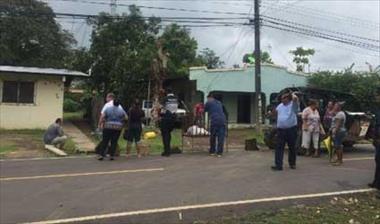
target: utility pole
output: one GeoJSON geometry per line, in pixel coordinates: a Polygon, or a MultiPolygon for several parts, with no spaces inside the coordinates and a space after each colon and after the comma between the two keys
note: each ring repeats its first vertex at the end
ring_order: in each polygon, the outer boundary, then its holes
{"type": "Polygon", "coordinates": [[[256,117],[255,115],[256,129],[257,131],[261,132],[262,114],[261,90],[261,60],[260,39],[260,5],[259,0],[254,0],[254,20],[255,42],[255,48],[254,52],[255,60],[255,99],[256,117]]]}
{"type": "Polygon", "coordinates": [[[116,6],[117,8],[116,0],[110,0],[110,12],[112,16],[115,16],[116,14],[116,6]]]}

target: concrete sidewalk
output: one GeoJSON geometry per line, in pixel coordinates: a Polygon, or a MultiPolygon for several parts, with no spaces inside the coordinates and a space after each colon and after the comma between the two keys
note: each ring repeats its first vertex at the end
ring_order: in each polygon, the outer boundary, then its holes
{"type": "MultiPolygon", "coordinates": [[[[181,206],[196,205],[235,201],[331,192],[338,192],[365,188],[367,183],[372,180],[374,167],[373,150],[369,148],[359,152],[353,152],[345,155],[346,161],[342,167],[329,166],[327,158],[318,159],[298,157],[297,170],[286,169],[281,172],[274,172],[270,170],[273,160],[272,151],[243,152],[230,152],[222,158],[211,157],[204,153],[183,154],[165,158],[154,156],[141,159],[133,158],[128,160],[122,157],[114,161],[98,161],[94,158],[80,158],[53,160],[23,161],[1,161],[0,223],[20,223],[90,216],[86,223],[190,223],[202,214],[208,217],[224,215],[237,206],[208,210],[200,209],[181,211],[181,206]],[[137,214],[130,211],[144,211],[177,207],[179,211],[149,215],[132,215],[109,218],[102,218],[101,214],[137,214]]],[[[243,208],[253,207],[247,205],[243,208]]],[[[268,203],[272,206],[276,203],[268,203]]]]}
{"type": "Polygon", "coordinates": [[[92,140],[87,137],[82,131],[69,121],[64,121],[63,126],[64,131],[75,143],[79,152],[89,153],[95,151],[95,147],[96,147],[92,140]]]}

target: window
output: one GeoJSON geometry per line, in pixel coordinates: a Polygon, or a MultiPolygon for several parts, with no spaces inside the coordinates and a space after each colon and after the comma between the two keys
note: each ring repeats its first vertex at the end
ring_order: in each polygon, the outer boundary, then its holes
{"type": "Polygon", "coordinates": [[[34,82],[4,81],[3,84],[2,102],[7,103],[34,103],[34,82]]]}

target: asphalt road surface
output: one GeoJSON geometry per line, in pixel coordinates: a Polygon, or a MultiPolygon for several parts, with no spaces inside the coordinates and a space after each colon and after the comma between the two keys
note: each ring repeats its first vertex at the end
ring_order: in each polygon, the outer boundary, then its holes
{"type": "Polygon", "coordinates": [[[330,166],[326,157],[318,158],[298,157],[297,170],[290,170],[286,165],[284,171],[276,172],[270,170],[273,160],[273,152],[264,150],[252,152],[237,151],[228,153],[222,158],[211,157],[204,153],[193,153],[177,155],[167,158],[152,156],[140,159],[133,157],[128,159],[121,157],[114,161],[98,161],[92,157],[57,159],[17,160],[4,160],[0,162],[0,223],[129,223],[189,223],[200,218],[218,217],[239,210],[251,209],[262,205],[271,206],[294,200],[316,200],[321,197],[354,192],[368,191],[366,184],[372,180],[374,168],[373,149],[370,145],[360,145],[357,150],[345,153],[345,164],[340,167],[330,166]]]}

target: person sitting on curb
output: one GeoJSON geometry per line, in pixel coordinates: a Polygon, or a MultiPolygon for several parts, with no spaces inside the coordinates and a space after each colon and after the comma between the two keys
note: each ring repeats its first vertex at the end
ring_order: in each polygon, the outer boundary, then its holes
{"type": "Polygon", "coordinates": [[[64,144],[67,139],[67,136],[65,136],[62,127],[62,120],[61,118],[57,118],[54,123],[50,125],[44,135],[43,140],[46,145],[53,145],[56,147],[60,149],[62,149],[62,148],[64,144]]]}

